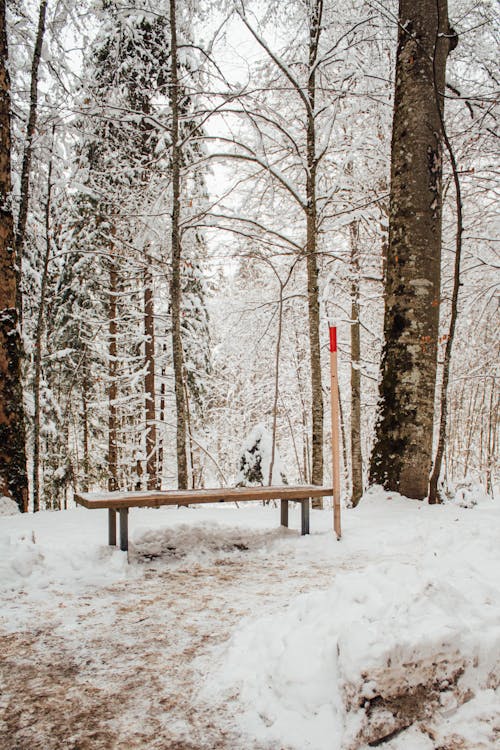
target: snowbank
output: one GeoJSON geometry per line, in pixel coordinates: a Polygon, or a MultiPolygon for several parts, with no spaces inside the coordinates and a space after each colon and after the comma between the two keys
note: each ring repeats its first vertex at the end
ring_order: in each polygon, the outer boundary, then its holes
{"type": "MultiPolygon", "coordinates": [[[[107,641],[111,619],[118,629],[130,615],[130,649],[136,648],[137,601],[156,602],[150,586],[169,587],[175,581],[185,600],[195,601],[190,631],[175,627],[176,637],[192,636],[196,641],[206,602],[212,603],[213,586],[204,579],[218,580],[217,625],[228,641],[206,647],[208,652],[188,667],[196,685],[203,685],[193,704],[220,722],[232,722],[222,730],[244,736],[241,747],[269,746],[305,750],[355,750],[401,729],[405,730],[385,745],[390,750],[434,750],[435,746],[487,748],[494,746],[493,713],[500,724],[500,605],[498,574],[500,567],[500,506],[492,501],[468,502],[465,508],[452,503],[434,507],[375,489],[365,496],[357,509],[344,512],[344,537],[339,544],[332,532],[331,512],[312,511],[310,536],[300,537],[300,507],[290,508],[291,529],[280,530],[278,507],[198,506],[194,508],[132,509],[130,513],[131,548],[129,556],[106,545],[107,511],[80,509],[58,513],[18,514],[0,519],[0,624],[10,633],[33,627],[33,612],[61,620],[61,638],[73,633],[75,649],[87,633],[107,641]],[[77,601],[83,612],[95,610],[92,628],[85,630],[74,613],[77,601]],[[435,742],[418,730],[419,721],[430,722],[435,742]],[[244,602],[248,617],[240,621],[234,610],[244,602]],[[450,746],[452,730],[460,739],[450,746]],[[233,611],[231,623],[224,615],[233,611]]],[[[163,627],[185,603],[174,596],[168,607],[156,609],[148,623],[163,627]]],[[[172,639],[172,654],[188,647],[172,639]]]]}
{"type": "MultiPolygon", "coordinates": [[[[241,707],[240,728],[249,736],[275,747],[280,743],[298,750],[347,750],[381,739],[439,711],[452,711],[475,695],[480,704],[482,695],[489,702],[500,681],[500,630],[498,516],[496,526],[480,523],[477,529],[469,511],[472,528],[454,529],[456,508],[435,510],[392,495],[392,511],[403,511],[414,535],[421,525],[427,528],[425,544],[416,546],[417,561],[401,562],[401,541],[394,538],[394,548],[400,548],[399,561],[368,564],[362,571],[340,573],[329,590],[303,595],[280,614],[246,621],[219,659],[223,666],[210,682],[210,692],[218,684],[217,704],[237,697],[241,707]]],[[[358,509],[362,512],[378,512],[381,529],[387,517],[388,496],[371,492],[358,509]]],[[[372,543],[377,546],[377,536],[373,533],[372,543]]]]}
{"type": "Polygon", "coordinates": [[[10,498],[5,496],[0,496],[0,516],[6,516],[17,515],[20,511],[17,503],[10,498]]]}

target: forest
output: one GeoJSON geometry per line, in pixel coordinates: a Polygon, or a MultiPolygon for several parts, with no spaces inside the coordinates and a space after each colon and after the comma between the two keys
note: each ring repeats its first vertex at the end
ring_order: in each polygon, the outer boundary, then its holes
{"type": "Polygon", "coordinates": [[[155,748],[159,750],[355,750],[384,743],[388,750],[488,750],[499,737],[498,522],[498,185],[499,17],[495,0],[71,0],[0,0],[0,585],[6,610],[0,616],[6,698],[0,705],[0,749],[155,748]],[[277,501],[205,507],[132,508],[132,547],[104,546],[105,511],[76,508],[75,497],[97,494],[277,486],[325,486],[325,497],[312,497],[311,536],[300,538],[294,530],[305,501],[290,508],[290,529],[276,529],[277,501]],[[331,496],[341,500],[346,531],[340,543],[331,532],[331,496]],[[338,373],[330,376],[333,329],[338,373]],[[137,664],[136,683],[126,671],[127,660],[137,664]]]}
{"type": "MultiPolygon", "coordinates": [[[[328,320],[338,325],[342,451],[342,495],[354,506],[369,482],[397,488],[400,479],[376,470],[377,459],[394,448],[382,442],[396,410],[401,428],[411,409],[421,416],[425,434],[409,436],[404,462],[413,454],[422,478],[413,496],[427,497],[427,475],[435,462],[443,393],[447,397],[440,478],[441,494],[472,478],[492,494],[498,414],[495,253],[497,38],[494,4],[458,2],[451,8],[455,48],[441,61],[446,142],[441,135],[435,156],[437,223],[433,268],[409,262],[417,286],[434,277],[431,301],[414,293],[410,300],[421,330],[413,332],[414,367],[431,371],[424,392],[418,386],[390,405],[386,374],[382,394],[392,415],[377,412],[381,358],[389,321],[384,325],[384,305],[396,283],[392,267],[402,253],[392,241],[390,194],[391,148],[398,10],[395,3],[350,2],[339,7],[319,1],[283,4],[184,3],[133,7],[116,1],[73,6],[67,3],[6,4],[4,38],[8,51],[11,145],[4,154],[12,169],[12,221],[19,340],[13,353],[19,381],[1,394],[15,426],[6,442],[13,448],[12,477],[6,468],[4,494],[35,510],[66,508],[74,490],[98,487],[121,489],[232,485],[239,471],[240,448],[254,428],[263,425],[288,482],[321,484],[329,475],[328,320]],[[461,212],[458,230],[455,176],[459,181],[461,212]],[[461,244],[457,271],[457,233],[461,244]],[[414,452],[414,441],[426,444],[414,452]]],[[[407,369],[408,341],[402,337],[403,350],[387,356],[387,372],[407,369]]],[[[418,139],[418,115],[407,117],[394,138],[418,139]]],[[[418,239],[420,227],[402,227],[418,239]]],[[[422,3],[422,12],[430,13],[434,3],[422,3]]],[[[432,108],[432,84],[425,95],[432,108]]],[[[4,188],[9,197],[5,160],[4,188]]]]}

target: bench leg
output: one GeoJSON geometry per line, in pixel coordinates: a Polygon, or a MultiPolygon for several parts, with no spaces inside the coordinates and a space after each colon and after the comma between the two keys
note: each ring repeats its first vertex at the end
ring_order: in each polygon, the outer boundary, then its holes
{"type": "Polygon", "coordinates": [[[288,527],[289,523],[288,518],[288,500],[283,500],[282,498],[281,503],[281,526],[288,527]]]}
{"type": "Polygon", "coordinates": [[[113,509],[108,509],[108,544],[111,546],[116,546],[116,511],[113,509]]]}
{"type": "Polygon", "coordinates": [[[128,550],[128,516],[129,508],[122,508],[119,510],[120,520],[120,548],[123,552],[128,550]]]}
{"type": "Polygon", "coordinates": [[[310,533],[309,523],[310,511],[310,500],[306,499],[301,501],[301,534],[305,535],[310,533]]]}

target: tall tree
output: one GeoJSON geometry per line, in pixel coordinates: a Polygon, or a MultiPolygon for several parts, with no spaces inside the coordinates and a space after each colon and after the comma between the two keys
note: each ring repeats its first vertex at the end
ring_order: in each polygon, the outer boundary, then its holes
{"type": "Polygon", "coordinates": [[[440,292],[442,193],[442,133],[440,111],[444,103],[443,96],[447,55],[456,43],[456,37],[449,25],[446,0],[400,0],[392,142],[389,241],[385,290],[384,343],[379,413],[370,470],[370,481],[413,498],[421,499],[426,496],[432,456],[440,292]]]}
{"type": "Polygon", "coordinates": [[[40,1],[37,31],[32,60],[31,71],[29,110],[26,128],[26,133],[22,163],[20,201],[17,225],[15,235],[15,246],[17,261],[18,280],[17,303],[21,324],[22,322],[22,298],[21,293],[23,252],[26,233],[30,192],[30,175],[33,147],[33,141],[35,134],[37,122],[39,68],[42,54],[42,49],[45,30],[45,24],[47,5],[47,0],[40,1]]]}
{"type": "Polygon", "coordinates": [[[170,40],[171,54],[169,95],[172,121],[171,127],[172,149],[171,165],[172,179],[171,247],[171,275],[170,294],[172,325],[172,343],[177,425],[176,436],[177,466],[177,480],[179,489],[186,489],[188,485],[187,448],[187,412],[184,382],[184,359],[181,332],[181,256],[182,252],[180,228],[180,211],[181,165],[182,156],[180,140],[180,99],[178,73],[178,52],[176,6],[175,0],[170,0],[170,40]]]}
{"type": "Polygon", "coordinates": [[[8,52],[6,28],[6,0],[0,0],[0,212],[1,216],[0,227],[0,494],[10,497],[16,501],[21,511],[27,510],[27,480],[25,432],[20,360],[21,356],[21,342],[16,305],[17,283],[12,208],[10,109],[10,81],[8,69],[8,52]]]}

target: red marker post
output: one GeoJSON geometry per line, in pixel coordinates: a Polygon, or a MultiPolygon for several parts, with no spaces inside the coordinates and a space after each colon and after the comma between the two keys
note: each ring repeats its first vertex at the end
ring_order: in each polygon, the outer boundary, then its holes
{"type": "Polygon", "coordinates": [[[331,391],[332,455],[333,502],[334,508],[334,530],[339,541],[341,537],[340,483],[339,433],[339,421],[340,417],[339,400],[338,367],[337,369],[337,328],[334,326],[329,326],[330,346],[331,391]]]}

